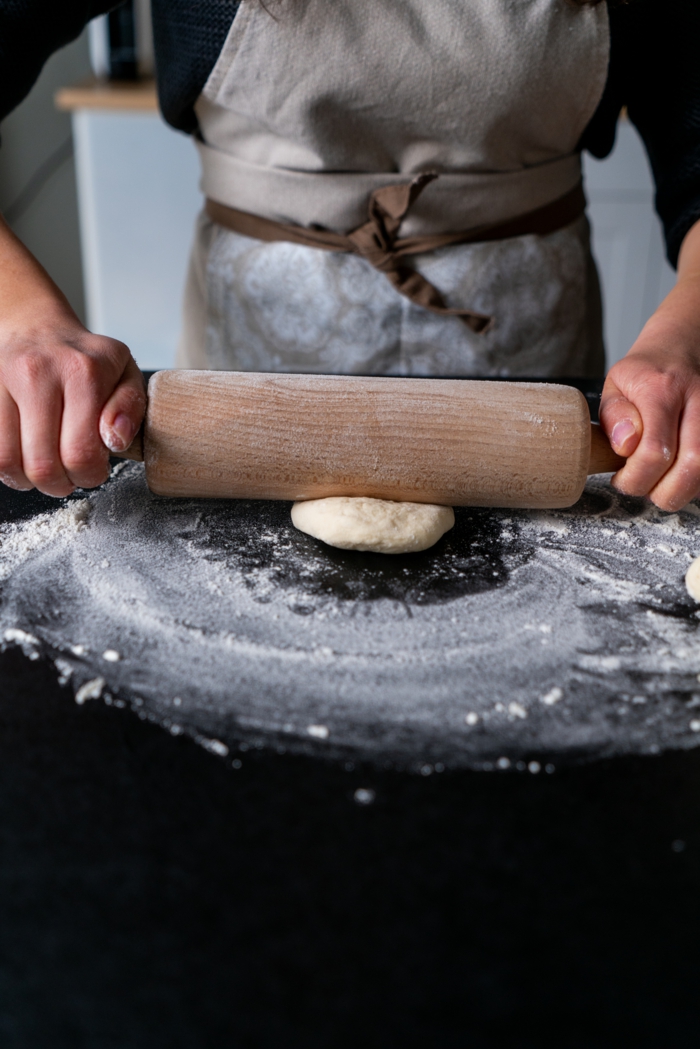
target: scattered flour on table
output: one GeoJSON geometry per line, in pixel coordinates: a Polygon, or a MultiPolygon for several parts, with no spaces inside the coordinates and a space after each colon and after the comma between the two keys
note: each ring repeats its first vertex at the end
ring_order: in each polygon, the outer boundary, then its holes
{"type": "Polygon", "coordinates": [[[576,508],[546,513],[457,509],[455,527],[431,550],[403,557],[336,551],[292,528],[288,504],[161,499],[148,492],[140,464],[127,464],[103,489],[30,520],[0,526],[0,635],[5,646],[18,643],[30,658],[46,655],[78,701],[126,705],[177,735],[187,733],[222,759],[254,745],[387,759],[423,770],[446,764],[487,768],[526,767],[593,756],[697,746],[700,699],[700,614],[684,587],[685,570],[700,550],[700,510],[696,505],[666,516],[645,502],[617,495],[600,477],[591,481],[576,508]]]}
{"type": "Polygon", "coordinates": [[[36,516],[29,521],[18,525],[6,524],[0,526],[0,580],[7,578],[16,566],[22,563],[35,551],[62,538],[71,537],[78,531],[85,526],[90,516],[91,506],[89,498],[72,500],[55,511],[36,516]]]}

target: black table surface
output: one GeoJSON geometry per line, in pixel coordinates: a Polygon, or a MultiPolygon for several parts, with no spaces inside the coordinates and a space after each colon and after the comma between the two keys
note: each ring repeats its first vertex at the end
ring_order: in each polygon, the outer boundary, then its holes
{"type": "MultiPolygon", "coordinates": [[[[700,1016],[700,750],[590,763],[547,775],[446,772],[425,777],[380,768],[250,750],[236,772],[186,738],[173,736],[125,711],[94,702],[78,708],[51,666],[11,648],[0,657],[0,1042],[3,1049],[196,1049],[200,1047],[376,1046],[515,1047],[695,1047],[700,1016]],[[375,790],[374,804],[358,805],[352,797],[359,786],[375,790]]],[[[16,520],[54,505],[43,496],[1,492],[0,518],[16,520]]]]}

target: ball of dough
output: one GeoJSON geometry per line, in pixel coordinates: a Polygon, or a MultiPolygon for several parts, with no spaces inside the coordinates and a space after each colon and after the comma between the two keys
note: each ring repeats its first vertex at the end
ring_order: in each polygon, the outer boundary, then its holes
{"type": "Polygon", "coordinates": [[[688,593],[695,601],[700,602],[700,558],[696,558],[690,565],[686,573],[685,580],[688,593]]]}
{"type": "Polygon", "coordinates": [[[300,530],[338,548],[393,554],[422,551],[434,545],[442,535],[453,527],[455,520],[452,508],[440,505],[392,501],[366,497],[330,497],[294,503],[291,513],[293,524],[300,530]]]}

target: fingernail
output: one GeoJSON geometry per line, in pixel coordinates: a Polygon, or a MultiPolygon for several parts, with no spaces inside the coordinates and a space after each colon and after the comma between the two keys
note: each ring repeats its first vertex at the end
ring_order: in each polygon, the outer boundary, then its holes
{"type": "Polygon", "coordinates": [[[101,438],[109,450],[113,452],[122,452],[128,448],[134,437],[134,427],[131,421],[127,415],[123,413],[119,413],[115,418],[111,428],[102,422],[100,432],[101,438]]]}
{"type": "Polygon", "coordinates": [[[611,442],[616,452],[621,453],[624,446],[629,438],[636,435],[636,429],[631,420],[626,419],[619,422],[613,427],[611,435],[611,442]]]}

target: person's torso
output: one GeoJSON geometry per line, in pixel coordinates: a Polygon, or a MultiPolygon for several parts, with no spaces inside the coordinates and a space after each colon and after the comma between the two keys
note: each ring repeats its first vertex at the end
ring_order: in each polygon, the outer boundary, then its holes
{"type": "MultiPolygon", "coordinates": [[[[228,207],[284,223],[347,232],[365,222],[371,192],[429,170],[440,173],[412,206],[400,229],[402,237],[482,228],[550,204],[570,192],[582,178],[577,144],[600,100],[606,81],[609,50],[608,8],[555,0],[270,0],[244,0],[196,109],[202,132],[203,192],[228,207]]],[[[358,372],[377,374],[586,375],[602,369],[599,293],[584,218],[552,234],[457,246],[416,258],[412,264],[438,288],[451,308],[472,309],[494,319],[487,333],[476,335],[457,317],[437,317],[399,295],[364,259],[286,243],[264,243],[205,223],[195,252],[191,303],[187,361],[203,366],[260,370],[358,372]]]]}
{"type": "MultiPolygon", "coordinates": [[[[272,0],[265,7],[256,0],[246,0],[237,14],[219,60],[196,107],[205,144],[205,168],[223,154],[236,166],[240,198],[221,201],[248,211],[256,175],[263,177],[257,213],[277,218],[276,204],[262,199],[269,187],[291,197],[286,220],[332,226],[344,220],[350,229],[369,176],[376,178],[437,170],[443,178],[427,192],[418,212],[444,192],[480,191],[486,176],[490,185],[494,222],[517,212],[518,186],[523,193],[522,212],[565,193],[579,176],[575,148],[600,99],[606,80],[609,44],[607,6],[576,5],[567,0],[272,0]],[[332,180],[316,178],[317,218],[295,203],[293,177],[301,173],[338,176],[332,180]],[[335,187],[349,199],[345,211],[326,199],[335,187]]],[[[455,221],[472,217],[468,208],[455,221]]]]}

